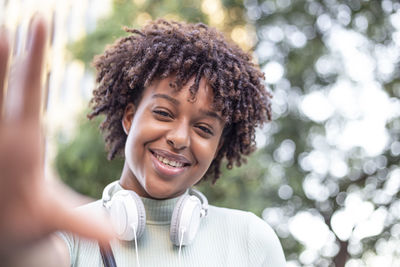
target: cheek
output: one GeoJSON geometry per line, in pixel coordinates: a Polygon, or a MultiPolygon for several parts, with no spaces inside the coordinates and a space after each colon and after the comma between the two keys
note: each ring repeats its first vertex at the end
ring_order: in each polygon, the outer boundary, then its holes
{"type": "Polygon", "coordinates": [[[214,140],[204,140],[204,139],[196,142],[194,147],[193,148],[194,151],[197,151],[197,155],[198,159],[207,170],[209,166],[214,158],[214,156],[216,152],[218,144],[218,141],[214,140]]]}
{"type": "Polygon", "coordinates": [[[128,137],[125,149],[125,153],[128,153],[137,160],[143,159],[142,158],[143,154],[145,149],[146,149],[146,144],[152,140],[156,139],[156,132],[143,126],[141,127],[137,127],[131,128],[131,132],[130,132],[128,137]]]}
{"type": "Polygon", "coordinates": [[[162,124],[158,123],[148,116],[141,116],[140,118],[136,118],[132,123],[125,148],[125,154],[128,159],[135,161],[135,163],[143,162],[144,158],[149,147],[148,145],[155,142],[159,142],[163,137],[168,129],[162,124]]]}
{"type": "Polygon", "coordinates": [[[127,138],[127,140],[125,146],[125,158],[131,166],[132,162],[137,162],[137,157],[136,153],[138,152],[137,146],[135,142],[137,141],[134,135],[135,134],[130,133],[127,138]]]}
{"type": "Polygon", "coordinates": [[[130,131],[129,135],[129,139],[131,139],[131,145],[135,146],[130,148],[132,149],[139,148],[144,146],[146,143],[156,139],[159,137],[160,133],[157,129],[161,128],[152,120],[154,119],[143,111],[137,114],[136,114],[133,120],[130,131]]]}
{"type": "Polygon", "coordinates": [[[133,120],[127,139],[125,146],[125,153],[126,159],[130,160],[130,161],[134,160],[136,162],[141,159],[143,152],[144,145],[143,145],[146,140],[143,139],[146,135],[147,130],[144,124],[137,123],[137,120],[133,120]]]}

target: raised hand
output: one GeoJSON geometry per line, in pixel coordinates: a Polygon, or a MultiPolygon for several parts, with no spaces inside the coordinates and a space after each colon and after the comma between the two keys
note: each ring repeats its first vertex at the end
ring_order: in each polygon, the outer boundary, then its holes
{"type": "Polygon", "coordinates": [[[0,32],[0,175],[0,256],[14,252],[26,245],[34,243],[56,230],[65,230],[74,232],[80,235],[105,241],[111,238],[112,234],[108,222],[94,218],[87,214],[80,214],[69,207],[77,200],[64,190],[51,185],[44,180],[43,147],[44,140],[40,123],[41,107],[41,80],[43,68],[47,35],[47,27],[43,18],[37,15],[31,21],[26,50],[12,62],[8,64],[10,46],[5,31],[0,32]],[[10,71],[7,71],[7,65],[11,65],[10,71]],[[6,90],[6,80],[8,85],[6,90]]]}

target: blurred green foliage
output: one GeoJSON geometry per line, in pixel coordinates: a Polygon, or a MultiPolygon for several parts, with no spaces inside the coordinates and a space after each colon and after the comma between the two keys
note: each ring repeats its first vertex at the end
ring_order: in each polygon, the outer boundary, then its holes
{"type": "Polygon", "coordinates": [[[108,161],[103,139],[99,132],[98,126],[101,119],[97,118],[92,121],[88,121],[84,115],[79,124],[77,131],[78,135],[69,142],[63,142],[60,135],[57,156],[55,160],[55,166],[62,180],[79,192],[85,195],[95,198],[100,198],[105,185],[117,179],[122,170],[123,164],[123,160],[118,158],[112,161],[108,161]]]}
{"type": "MultiPolygon", "coordinates": [[[[124,26],[131,27],[139,27],[144,25],[148,21],[152,19],[163,18],[185,21],[194,23],[201,22],[210,24],[210,16],[202,12],[202,1],[188,0],[168,0],[154,1],[138,0],[134,1],[130,0],[119,0],[113,2],[113,10],[109,17],[102,18],[99,20],[95,31],[87,35],[82,39],[70,45],[70,48],[75,58],[82,60],[88,66],[94,56],[101,53],[107,44],[113,43],[116,39],[126,35],[126,33],[123,29],[124,26]]],[[[241,1],[235,0],[224,0],[222,9],[224,13],[224,21],[212,24],[226,33],[229,38],[231,32],[236,26],[245,25],[245,20],[243,7],[241,1]]],[[[214,2],[219,3],[219,1],[214,2]]]]}
{"type": "MultiPolygon", "coordinates": [[[[395,1],[327,0],[245,0],[229,0],[217,1],[224,18],[221,22],[208,13],[205,1],[183,0],[165,1],[119,1],[114,2],[113,11],[109,17],[101,19],[96,30],[70,46],[74,56],[88,64],[95,54],[102,52],[105,46],[125,33],[120,27],[124,25],[138,27],[148,19],[163,17],[212,24],[237,41],[248,40],[241,46],[247,49],[253,46],[252,34],[240,39],[241,28],[251,32],[252,24],[257,38],[256,52],[261,67],[274,60],[284,66],[284,75],[280,82],[268,85],[276,94],[284,97],[284,103],[274,105],[274,121],[265,128],[266,144],[248,159],[248,164],[230,171],[224,170],[222,178],[212,187],[208,181],[197,185],[208,197],[211,204],[252,211],[260,216],[267,207],[280,208],[279,223],[272,224],[280,237],[288,260],[309,266],[344,266],[349,259],[362,259],[370,252],[376,253],[376,245],[391,241],[399,218],[391,214],[400,195],[399,190],[384,203],[378,201],[376,197],[384,191],[388,175],[398,168],[399,155],[394,148],[400,146],[400,119],[396,117],[387,122],[389,142],[380,156],[369,156],[359,147],[343,152],[348,172],[342,177],[335,177],[328,171],[322,175],[302,166],[302,160],[314,151],[316,139],[329,148],[326,153],[338,150],[326,140],[331,124],[345,125],[346,117],[336,114],[322,122],[313,121],[301,112],[299,105],[302,96],[317,90],[325,90],[340,78],[347,75],[338,55],[333,53],[328,46],[328,38],[333,25],[361,35],[369,44],[364,48],[376,62],[375,50],[395,45],[391,15],[400,12],[400,5],[395,1]],[[358,240],[351,238],[341,240],[332,228],[331,219],[336,212],[345,208],[345,198],[355,192],[361,196],[363,201],[372,203],[375,210],[383,209],[389,213],[381,234],[358,240]],[[300,256],[304,248],[302,243],[291,234],[288,228],[289,221],[300,211],[307,211],[322,218],[335,239],[324,248],[316,251],[317,257],[307,264],[300,256]],[[317,175],[322,190],[328,190],[329,194],[324,200],[315,197],[304,190],[304,183],[309,175],[317,175]],[[339,67],[329,73],[319,73],[316,64],[324,55],[336,59],[339,67]],[[281,156],[283,144],[294,144],[293,155],[286,159],[281,156]],[[292,32],[300,32],[306,39],[302,46],[290,37],[292,32]],[[271,30],[280,29],[283,37],[279,40],[271,40],[271,30]],[[323,30],[321,19],[329,18],[330,28],[323,30]],[[362,249],[348,249],[358,241],[362,249]],[[284,188],[287,193],[279,194],[284,188]]],[[[105,184],[119,178],[122,167],[122,160],[107,162],[102,140],[97,129],[98,121],[91,123],[81,120],[76,138],[60,145],[56,166],[63,180],[78,191],[98,199],[105,184]]],[[[390,97],[398,99],[400,95],[399,71],[395,71],[384,77],[375,69],[375,79],[390,97]]]]}

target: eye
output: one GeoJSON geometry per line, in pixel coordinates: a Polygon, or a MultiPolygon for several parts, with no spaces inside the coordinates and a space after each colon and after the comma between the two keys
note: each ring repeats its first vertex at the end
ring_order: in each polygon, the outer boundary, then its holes
{"type": "Polygon", "coordinates": [[[153,110],[153,112],[156,116],[164,118],[172,118],[172,115],[168,112],[164,110],[153,110]]]}
{"type": "Polygon", "coordinates": [[[197,126],[200,130],[209,135],[214,135],[212,131],[207,127],[200,125],[201,126],[197,126]]]}

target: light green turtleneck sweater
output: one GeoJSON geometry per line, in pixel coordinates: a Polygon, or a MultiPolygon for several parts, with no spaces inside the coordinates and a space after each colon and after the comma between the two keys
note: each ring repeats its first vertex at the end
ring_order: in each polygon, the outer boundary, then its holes
{"type": "MultiPolygon", "coordinates": [[[[153,266],[157,267],[168,266],[242,266],[258,266],[281,267],[285,266],[285,260],[281,245],[276,235],[268,224],[250,212],[209,206],[208,216],[202,220],[194,242],[190,245],[182,247],[180,259],[178,255],[179,248],[172,244],[169,236],[171,215],[178,198],[163,200],[158,200],[142,198],[146,213],[146,228],[144,233],[138,241],[138,254],[140,266],[153,266]]],[[[82,267],[90,267],[103,266],[98,245],[95,241],[87,240],[68,233],[58,233],[67,244],[70,254],[71,266],[82,267]]],[[[112,243],[112,248],[115,258],[118,267],[136,266],[136,255],[134,241],[116,241],[112,243]]],[[[91,211],[104,209],[100,200],[82,207],[91,211]]]]}

